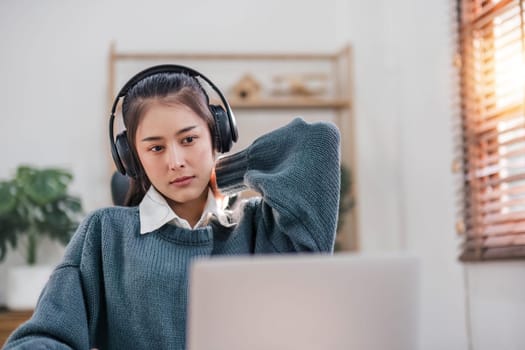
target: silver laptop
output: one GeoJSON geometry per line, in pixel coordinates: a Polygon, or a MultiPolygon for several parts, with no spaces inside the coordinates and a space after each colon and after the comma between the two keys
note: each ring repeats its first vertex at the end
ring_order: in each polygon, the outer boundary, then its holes
{"type": "Polygon", "coordinates": [[[418,258],[402,255],[369,255],[337,254],[333,256],[323,255],[282,255],[243,257],[223,257],[196,261],[192,266],[190,274],[190,290],[188,320],[188,350],[411,350],[417,349],[417,321],[419,293],[418,258]]]}

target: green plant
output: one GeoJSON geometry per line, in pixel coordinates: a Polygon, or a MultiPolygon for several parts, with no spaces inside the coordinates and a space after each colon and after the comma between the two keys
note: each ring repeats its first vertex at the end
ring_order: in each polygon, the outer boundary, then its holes
{"type": "Polygon", "coordinates": [[[44,235],[65,245],[70,239],[79,222],[82,209],[81,203],[79,198],[68,194],[68,187],[73,178],[72,174],[68,171],[56,168],[39,169],[29,166],[19,166],[17,170],[15,176],[8,180],[0,182],[0,261],[4,260],[9,244],[13,249],[17,248],[20,238],[25,235],[26,249],[26,261],[30,266],[36,263],[36,254],[39,241],[44,235]]]}
{"type": "MultiPolygon", "coordinates": [[[[341,180],[340,189],[339,214],[338,217],[337,231],[338,235],[343,225],[345,217],[345,213],[353,208],[354,204],[354,200],[351,189],[352,185],[351,176],[351,172],[345,165],[341,164],[340,169],[340,182],[341,180]]],[[[336,242],[335,250],[339,250],[340,248],[338,243],[336,242]]]]}
{"type": "Polygon", "coordinates": [[[354,206],[354,202],[353,198],[351,194],[351,188],[352,184],[350,171],[345,165],[341,164],[340,169],[341,174],[340,194],[339,211],[338,224],[337,229],[339,230],[342,226],[344,222],[344,214],[354,206]]]}

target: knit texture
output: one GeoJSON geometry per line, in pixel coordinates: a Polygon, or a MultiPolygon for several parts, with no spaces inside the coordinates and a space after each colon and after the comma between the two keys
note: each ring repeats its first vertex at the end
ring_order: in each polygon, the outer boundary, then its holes
{"type": "Polygon", "coordinates": [[[208,226],[191,230],[168,224],[146,235],[140,235],[139,208],[114,207],[97,210],[84,219],[67,248],[62,262],[55,270],[41,295],[33,317],[14,332],[8,340],[5,349],[185,349],[186,313],[188,294],[188,271],[192,261],[217,255],[306,252],[332,252],[338,213],[339,189],[339,133],[333,125],[325,123],[307,124],[299,118],[286,126],[261,137],[244,151],[220,159],[216,164],[217,183],[222,191],[229,193],[248,187],[260,192],[262,197],[244,201],[231,218],[237,218],[237,225],[225,227],[213,219],[208,226]]]}

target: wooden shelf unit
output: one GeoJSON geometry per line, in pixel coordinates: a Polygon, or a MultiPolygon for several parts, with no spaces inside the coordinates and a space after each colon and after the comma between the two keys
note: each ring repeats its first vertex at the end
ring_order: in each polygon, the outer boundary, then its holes
{"type": "MultiPolygon", "coordinates": [[[[349,44],[339,51],[334,53],[210,53],[188,53],[132,52],[117,52],[115,43],[111,43],[108,66],[109,73],[108,86],[108,105],[111,106],[114,100],[117,89],[116,84],[117,64],[125,62],[139,62],[176,63],[181,61],[200,62],[227,61],[246,62],[266,61],[277,62],[297,62],[316,61],[327,62],[335,66],[329,77],[337,87],[336,96],[326,97],[311,96],[263,98],[257,101],[237,99],[228,95],[228,100],[232,108],[255,109],[287,109],[318,108],[339,110],[350,109],[352,104],[352,72],[351,49],[349,44]]],[[[238,71],[242,71],[242,66],[240,65],[238,71]]]]}

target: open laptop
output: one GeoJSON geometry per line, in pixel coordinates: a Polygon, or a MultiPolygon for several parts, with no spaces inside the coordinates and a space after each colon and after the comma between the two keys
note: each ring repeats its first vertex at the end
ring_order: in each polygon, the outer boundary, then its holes
{"type": "Polygon", "coordinates": [[[418,258],[395,254],[369,255],[339,254],[333,255],[304,255],[300,254],[242,257],[223,257],[196,261],[191,267],[188,324],[188,350],[407,350],[417,349],[417,321],[419,293],[418,258]]]}

